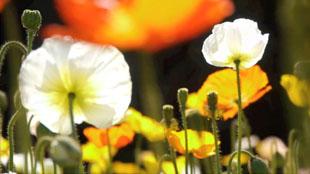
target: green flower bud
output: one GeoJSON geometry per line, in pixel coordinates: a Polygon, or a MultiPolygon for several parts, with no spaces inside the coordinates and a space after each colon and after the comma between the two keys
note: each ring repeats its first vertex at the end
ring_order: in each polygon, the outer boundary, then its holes
{"type": "Polygon", "coordinates": [[[250,164],[249,162],[250,167],[249,165],[249,169],[251,172],[249,173],[256,174],[269,174],[269,171],[267,165],[260,159],[256,157],[254,158],[252,158],[250,164]]]}
{"type": "Polygon", "coordinates": [[[6,108],[7,110],[8,102],[7,97],[5,93],[1,90],[0,91],[0,108],[2,113],[5,112],[6,108]]]}
{"type": "Polygon", "coordinates": [[[217,106],[218,98],[217,93],[213,92],[210,92],[207,97],[208,105],[210,111],[215,112],[217,106]]]}
{"type": "Polygon", "coordinates": [[[173,114],[174,110],[173,112],[174,109],[172,105],[164,105],[163,108],[163,117],[165,121],[167,127],[169,127],[170,123],[170,119],[173,118],[173,114]]]}
{"type": "Polygon", "coordinates": [[[58,164],[59,166],[64,167],[71,167],[78,166],[80,163],[82,155],[81,151],[80,146],[75,140],[70,137],[66,136],[56,136],[51,143],[49,153],[54,162],[58,164]]]}
{"type": "Polygon", "coordinates": [[[178,93],[178,101],[180,105],[180,106],[185,107],[188,95],[188,89],[186,88],[181,88],[179,89],[177,95],[178,93]]]}
{"type": "Polygon", "coordinates": [[[40,12],[41,11],[35,10],[30,10],[26,9],[25,11],[24,9],[21,19],[23,27],[30,30],[37,31],[39,30],[41,26],[42,18],[40,12]]]}

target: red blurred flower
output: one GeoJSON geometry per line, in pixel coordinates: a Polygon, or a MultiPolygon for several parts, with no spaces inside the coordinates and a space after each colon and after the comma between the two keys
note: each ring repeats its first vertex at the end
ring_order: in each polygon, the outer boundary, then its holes
{"type": "Polygon", "coordinates": [[[7,2],[8,4],[9,0],[0,0],[0,12],[3,10],[6,4],[7,2]]]}
{"type": "Polygon", "coordinates": [[[207,30],[215,24],[219,22],[232,13],[234,8],[231,0],[139,0],[65,0],[56,0],[56,6],[59,12],[60,16],[67,26],[51,25],[45,28],[43,35],[48,36],[55,34],[70,35],[76,38],[102,44],[111,44],[117,47],[125,49],[142,49],[150,51],[155,51],[192,38],[207,30]]]}

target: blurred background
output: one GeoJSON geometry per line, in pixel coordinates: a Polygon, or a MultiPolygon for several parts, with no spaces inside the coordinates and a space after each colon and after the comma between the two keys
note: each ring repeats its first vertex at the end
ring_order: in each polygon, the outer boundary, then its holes
{"type": "MultiPolygon", "coordinates": [[[[262,98],[245,109],[245,112],[252,128],[252,133],[257,135],[261,138],[271,135],[277,136],[286,142],[289,130],[294,127],[299,129],[302,122],[302,118],[306,116],[304,109],[295,107],[289,100],[284,90],[280,85],[280,78],[283,73],[292,73],[294,64],[300,60],[309,60],[310,50],[310,2],[306,0],[234,0],[235,12],[223,21],[231,21],[237,18],[249,18],[257,22],[262,32],[270,34],[269,41],[263,59],[258,63],[267,74],[273,89],[262,98]]],[[[177,90],[182,87],[187,87],[191,93],[198,90],[209,74],[220,69],[206,63],[201,52],[201,48],[204,40],[211,32],[207,30],[199,35],[185,42],[179,43],[164,49],[158,51],[149,56],[147,56],[139,50],[129,51],[123,51],[130,68],[133,84],[133,96],[131,106],[137,109],[147,115],[152,115],[160,121],[160,112],[162,104],[171,104],[178,108],[176,97],[177,90]],[[152,107],[144,106],[145,97],[151,98],[154,97],[154,101],[150,103],[152,107]],[[160,96],[152,96],[152,90],[159,92],[160,96]],[[146,72],[152,75],[144,77],[146,72]],[[147,82],[142,80],[150,78],[147,82]]],[[[1,46],[6,40],[19,40],[25,42],[26,35],[20,24],[20,18],[21,14],[24,9],[39,9],[43,18],[43,26],[53,23],[62,23],[55,8],[52,0],[12,0],[6,6],[1,13],[1,25],[0,42],[1,46]]],[[[13,96],[17,84],[16,79],[20,62],[19,60],[12,57],[19,56],[17,52],[9,51],[9,58],[5,61],[0,83],[0,89],[6,92],[8,99],[8,107],[5,112],[4,123],[4,128],[6,127],[9,117],[14,112],[13,96]]],[[[232,120],[219,123],[222,151],[226,155],[229,151],[229,128],[232,120]]],[[[39,36],[34,43],[34,48],[40,46],[43,38],[39,36]]],[[[132,150],[133,146],[129,146],[123,150],[123,154],[129,154],[132,150]]],[[[17,127],[17,133],[20,139],[24,138],[18,131],[23,129],[17,127]]],[[[6,130],[3,129],[2,135],[6,137],[6,130]]],[[[130,154],[126,156],[130,159],[130,154]]]]}

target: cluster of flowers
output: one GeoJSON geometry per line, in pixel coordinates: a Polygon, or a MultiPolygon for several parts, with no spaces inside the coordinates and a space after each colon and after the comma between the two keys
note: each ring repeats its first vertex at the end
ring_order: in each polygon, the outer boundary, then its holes
{"type": "MultiPolygon", "coordinates": [[[[167,30],[168,24],[162,23],[158,26],[152,26],[153,22],[138,18],[140,10],[145,10],[145,4],[123,4],[113,11],[104,10],[100,16],[93,21],[85,20],[92,10],[98,10],[98,5],[89,2],[78,12],[85,15],[75,16],[67,13],[78,1],[69,1],[64,3],[60,0],[56,3],[70,27],[50,26],[45,30],[45,35],[50,36],[56,33],[62,35],[47,38],[41,47],[35,50],[26,50],[28,53],[20,68],[19,81],[20,100],[22,105],[18,106],[18,111],[27,109],[28,123],[33,134],[38,136],[38,130],[45,126],[51,133],[63,135],[46,136],[40,137],[36,147],[36,161],[41,159],[46,145],[50,147],[49,153],[54,162],[59,166],[65,168],[63,172],[81,170],[82,161],[90,163],[90,173],[161,173],[189,173],[188,166],[199,172],[199,167],[190,165],[189,156],[200,159],[216,156],[215,169],[220,174],[222,170],[221,164],[228,166],[228,173],[234,160],[236,164],[236,171],[241,174],[241,164],[260,160],[249,152],[241,149],[252,149],[251,137],[245,142],[241,140],[243,126],[247,127],[245,115],[241,110],[261,98],[265,94],[273,88],[269,84],[267,74],[256,64],[262,57],[270,35],[261,33],[256,22],[246,19],[240,19],[215,25],[210,36],[205,41],[201,50],[207,63],[219,67],[228,67],[209,75],[200,89],[196,92],[188,95],[186,89],[180,89],[178,95],[182,119],[182,127],[174,118],[168,117],[173,111],[172,106],[166,105],[163,109],[166,125],[141,113],[133,108],[128,109],[131,99],[132,84],[128,66],[122,53],[114,46],[98,44],[108,43],[124,49],[128,44],[132,48],[136,48],[146,45],[145,49],[155,51],[191,36],[187,35],[183,38],[166,40],[167,35],[171,35],[172,31],[167,30]],[[170,149],[168,160],[150,151],[143,152],[135,156],[136,163],[111,162],[120,149],[132,143],[136,134],[140,134],[150,142],[167,141],[170,149]],[[237,158],[232,154],[219,160],[219,143],[215,121],[219,119],[227,120],[234,118],[238,113],[238,140],[235,147],[237,158]],[[197,111],[202,117],[206,117],[215,122],[212,126],[212,133],[204,130],[200,131],[187,128],[186,121],[192,111],[197,111]],[[83,133],[89,141],[80,147],[74,124],[80,124],[84,122],[94,126],[83,129],[83,133]],[[80,27],[81,22],[85,25],[94,27],[80,27]],[[124,24],[129,31],[122,30],[124,24]],[[114,23],[117,21],[125,21],[125,23],[114,23]],[[77,40],[86,40],[92,43],[77,40]],[[66,136],[71,134],[73,138],[66,136]]],[[[304,91],[309,91],[309,84],[292,75],[284,75],[281,83],[294,103],[299,106],[309,106],[308,99],[304,97],[304,91]]],[[[277,152],[285,157],[286,149],[284,144],[276,138],[268,139],[258,143],[255,137],[253,143],[261,157],[271,160],[270,154],[277,152]],[[277,150],[271,149],[275,145],[277,150]]],[[[9,156],[9,170],[14,172],[13,145],[1,138],[1,156],[9,156]]],[[[229,1],[212,1],[204,3],[197,1],[201,6],[213,3],[218,11],[226,13],[218,16],[223,17],[232,12],[232,6],[229,1]],[[227,11],[219,10],[223,8],[229,9],[227,11]]],[[[193,35],[199,32],[196,27],[210,18],[206,17],[192,26],[193,35]]],[[[32,25],[25,25],[28,34],[39,28],[32,25]]],[[[201,29],[209,27],[221,19],[214,19],[201,29]]],[[[181,27],[179,31],[173,33],[183,37],[181,27]]],[[[29,167],[36,172],[36,162],[29,167]]],[[[193,2],[183,3],[184,6],[195,5],[193,2]]],[[[42,163],[38,172],[45,172],[42,163]]],[[[100,4],[106,7],[116,6],[111,4],[100,4]]],[[[180,26],[179,22],[172,23],[174,27],[180,26]]],[[[170,19],[175,18],[177,14],[171,14],[170,19]]],[[[213,11],[205,10],[206,16],[213,11]]],[[[249,169],[255,171],[255,166],[249,169]]],[[[176,2],[171,1],[171,6],[176,2]]]]}

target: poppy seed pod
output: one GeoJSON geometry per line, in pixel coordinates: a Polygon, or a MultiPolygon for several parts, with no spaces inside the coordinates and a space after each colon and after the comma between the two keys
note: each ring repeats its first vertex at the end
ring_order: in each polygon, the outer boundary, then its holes
{"type": "Polygon", "coordinates": [[[24,10],[22,15],[21,18],[22,24],[24,28],[35,31],[38,31],[41,26],[42,20],[42,19],[40,11],[36,10],[31,10],[25,9],[27,10],[24,10]]]}
{"type": "Polygon", "coordinates": [[[56,162],[59,166],[66,167],[78,166],[80,163],[82,156],[81,150],[79,145],[75,140],[70,137],[66,136],[56,136],[51,143],[49,153],[54,162],[56,162]]]}
{"type": "Polygon", "coordinates": [[[207,97],[208,97],[208,104],[209,110],[212,110],[210,111],[215,112],[218,100],[217,94],[214,92],[210,92],[207,97]]]}

